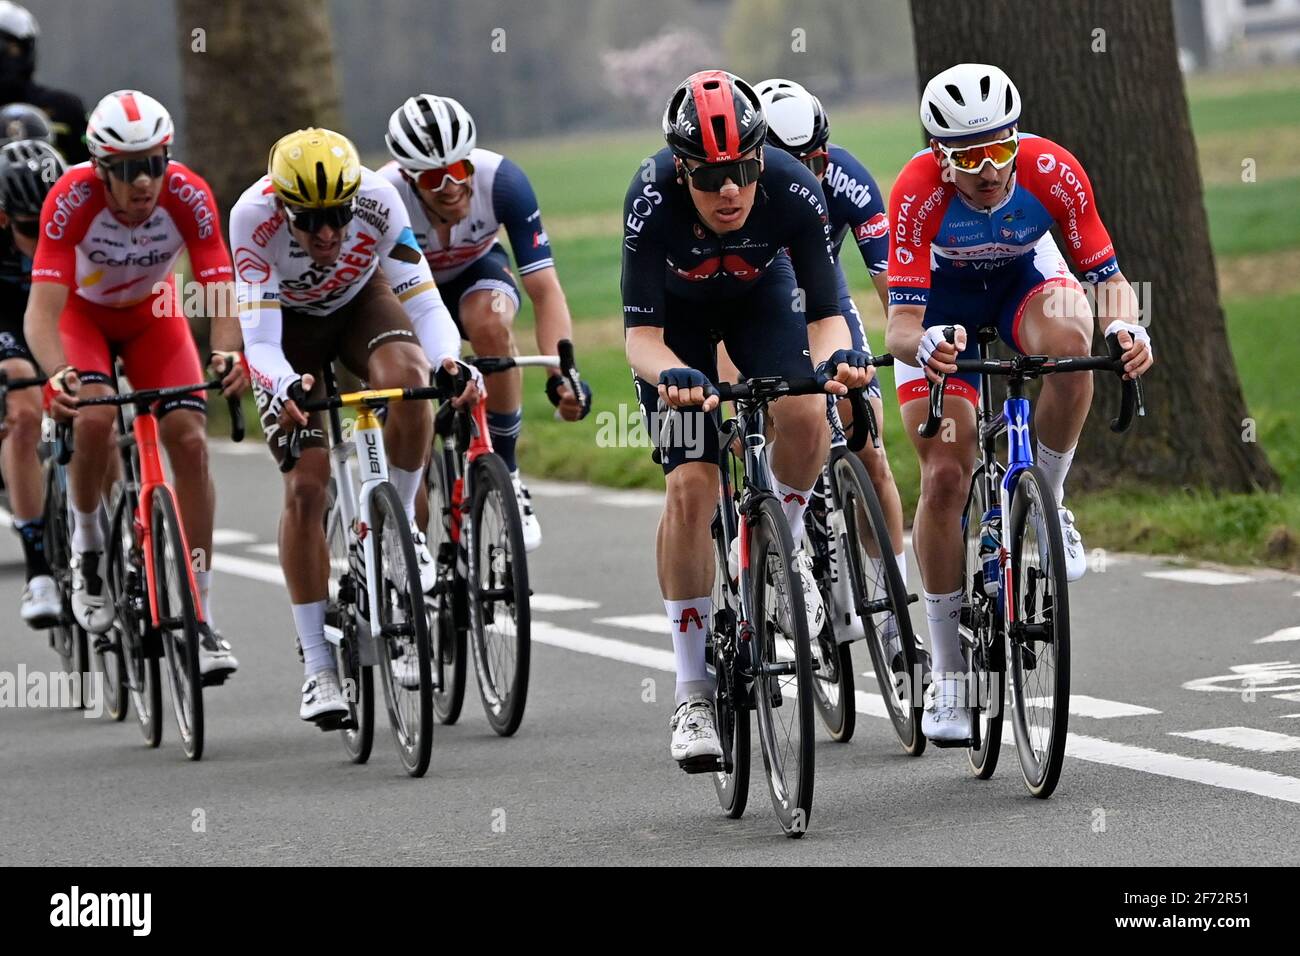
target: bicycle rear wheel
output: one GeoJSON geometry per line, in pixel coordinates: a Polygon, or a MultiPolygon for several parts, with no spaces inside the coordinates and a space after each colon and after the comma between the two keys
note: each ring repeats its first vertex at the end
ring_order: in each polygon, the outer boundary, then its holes
{"type": "Polygon", "coordinates": [[[815,744],[810,638],[800,582],[792,560],[793,546],[787,521],[773,497],[763,497],[755,502],[750,530],[749,565],[751,570],[753,630],[751,645],[755,658],[754,688],[759,734],[773,807],[784,834],[796,839],[806,832],[812,810],[815,744]]]}
{"type": "Polygon", "coordinates": [[[426,535],[430,550],[438,564],[438,576],[434,591],[425,597],[434,652],[433,659],[435,686],[433,697],[435,715],[440,724],[451,725],[458,720],[463,704],[466,678],[468,610],[456,571],[456,546],[449,538],[446,522],[450,521],[451,495],[441,447],[435,443],[427,475],[428,506],[429,516],[426,535]]]}
{"type": "Polygon", "coordinates": [[[468,583],[470,637],[482,700],[490,724],[497,734],[510,737],[519,727],[525,710],[530,666],[530,593],[520,517],[509,473],[502,459],[494,453],[481,456],[471,465],[478,470],[473,485],[468,583]]]}
{"type": "Polygon", "coordinates": [[[880,693],[898,741],[907,755],[918,756],[925,751],[927,740],[921,731],[923,700],[921,667],[910,616],[907,592],[895,560],[895,549],[890,538],[878,497],[862,462],[846,449],[832,454],[831,471],[833,486],[844,522],[843,539],[836,545],[846,557],[855,606],[866,609],[860,617],[880,693]]]}
{"type": "Polygon", "coordinates": [[[51,458],[45,466],[45,553],[60,592],[61,608],[59,619],[49,631],[50,644],[59,656],[62,672],[74,678],[72,707],[81,708],[85,705],[85,688],[90,669],[87,633],[76,623],[71,606],[71,531],[66,493],[66,473],[51,458]]]}
{"type": "Polygon", "coordinates": [[[431,755],[433,724],[431,649],[420,576],[408,520],[398,494],[389,482],[377,484],[370,497],[374,557],[380,631],[375,637],[380,647],[379,663],[391,727],[401,762],[408,775],[420,778],[427,770],[431,755]]]}
{"type": "Polygon", "coordinates": [[[718,736],[723,752],[722,769],[712,776],[719,803],[726,816],[733,819],[741,817],[746,809],[750,782],[751,750],[749,704],[736,657],[740,651],[737,630],[739,599],[730,577],[727,558],[727,544],[724,539],[720,517],[715,515],[713,526],[715,573],[712,597],[713,616],[707,646],[708,661],[716,672],[715,711],[718,736]]]}
{"type": "Polygon", "coordinates": [[[990,483],[980,468],[974,475],[963,521],[965,532],[965,565],[963,575],[964,594],[959,625],[959,635],[970,678],[968,683],[973,732],[972,745],[967,749],[968,765],[978,779],[990,779],[998,766],[1006,707],[1006,649],[999,601],[986,595],[980,553],[981,521],[991,506],[987,485],[999,487],[1002,472],[999,466],[990,483]]]}
{"type": "Polygon", "coordinates": [[[1068,728],[1070,668],[1069,601],[1062,536],[1054,493],[1036,465],[1021,472],[1011,505],[1010,550],[1014,615],[1010,631],[1010,677],[1013,724],[1024,782],[1032,795],[1046,800],[1056,789],[1063,764],[1068,728]]]}
{"type": "Polygon", "coordinates": [[[194,594],[187,571],[189,556],[170,488],[163,486],[155,490],[151,497],[154,568],[160,636],[167,665],[173,708],[184,751],[190,760],[201,760],[204,747],[205,722],[198,654],[199,636],[194,594]]]}
{"type": "Polygon", "coordinates": [[[341,514],[336,505],[337,487],[330,479],[325,522],[331,566],[325,626],[337,629],[339,640],[338,645],[339,671],[344,697],[349,707],[350,726],[342,728],[341,734],[345,751],[353,763],[361,764],[367,761],[372,750],[374,733],[374,684],[373,667],[362,664],[355,616],[357,587],[364,587],[365,583],[356,581],[350,567],[348,531],[343,525],[341,514]]]}
{"type": "Polygon", "coordinates": [[[155,748],[160,745],[162,733],[162,693],[158,655],[147,653],[148,625],[145,615],[139,564],[133,557],[134,541],[132,530],[134,503],[133,496],[121,495],[114,511],[107,546],[107,586],[115,607],[115,622],[110,634],[120,650],[126,688],[141,731],[148,746],[155,748]]]}

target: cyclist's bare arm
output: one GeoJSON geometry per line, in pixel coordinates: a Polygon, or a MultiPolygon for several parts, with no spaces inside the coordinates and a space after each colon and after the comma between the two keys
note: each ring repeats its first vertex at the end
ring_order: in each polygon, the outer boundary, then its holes
{"type": "MultiPolygon", "coordinates": [[[[555,268],[551,267],[524,274],[521,278],[525,290],[534,307],[536,341],[541,354],[556,355],[557,343],[562,339],[572,340],[572,321],[566,298],[555,268]]],[[[562,374],[559,368],[548,369],[548,374],[562,374]]]]}
{"type": "MultiPolygon", "coordinates": [[[[1138,325],[1143,325],[1138,298],[1131,285],[1119,271],[1096,286],[1095,292],[1097,324],[1102,332],[1115,320],[1138,325]]],[[[1129,332],[1121,329],[1118,333],[1119,343],[1124,349],[1123,358],[1126,364],[1126,377],[1136,377],[1146,372],[1154,362],[1150,347],[1146,343],[1135,342],[1129,332]]]]}
{"type": "Polygon", "coordinates": [[[31,351],[43,370],[50,372],[67,364],[58,329],[59,318],[67,301],[70,290],[65,284],[52,282],[34,282],[31,288],[24,320],[24,333],[31,351]]]}
{"type": "Polygon", "coordinates": [[[883,311],[888,315],[888,276],[886,272],[881,272],[872,276],[871,280],[882,306],[883,311]]]}
{"type": "MultiPolygon", "coordinates": [[[[639,377],[652,384],[658,384],[662,371],[673,368],[683,368],[688,366],[664,343],[664,329],[654,326],[634,326],[627,329],[625,347],[629,364],[639,377]]],[[[687,389],[685,395],[678,397],[676,387],[670,392],[666,386],[658,385],[660,396],[672,406],[687,405],[702,405],[704,411],[711,411],[718,406],[718,397],[714,395],[704,398],[702,388],[687,389]]]]}
{"type": "Polygon", "coordinates": [[[910,365],[917,365],[916,358],[921,339],[924,333],[923,325],[925,310],[923,306],[909,305],[893,305],[887,309],[886,348],[897,360],[910,365]]]}

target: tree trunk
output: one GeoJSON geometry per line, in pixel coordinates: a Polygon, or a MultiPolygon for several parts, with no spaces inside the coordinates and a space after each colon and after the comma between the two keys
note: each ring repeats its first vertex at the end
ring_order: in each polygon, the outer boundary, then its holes
{"type": "Polygon", "coordinates": [[[988,62],[1004,68],[1018,86],[1024,106],[1021,129],[1046,136],[1074,152],[1090,175],[1101,214],[1115,244],[1121,269],[1137,291],[1151,329],[1157,363],[1144,378],[1147,415],[1120,437],[1106,427],[1118,407],[1119,388],[1113,375],[1097,375],[1094,404],[1070,479],[1073,487],[1099,487],[1123,481],[1243,491],[1277,487],[1277,477],[1246,423],[1248,414],[1227,339],[1209,236],[1196,150],[1177,57],[1171,3],[1080,0],[1066,4],[1030,3],[965,4],[936,0],[911,0],[919,88],[936,73],[958,62],[988,62]]]}
{"type": "Polygon", "coordinates": [[[340,121],[339,91],[335,76],[328,5],[314,0],[226,0],[216,5],[207,0],[177,0],[177,30],[181,53],[186,125],[176,153],[209,181],[225,217],[241,193],[265,172],[268,152],[273,143],[288,132],[313,125],[337,129],[340,121]]]}

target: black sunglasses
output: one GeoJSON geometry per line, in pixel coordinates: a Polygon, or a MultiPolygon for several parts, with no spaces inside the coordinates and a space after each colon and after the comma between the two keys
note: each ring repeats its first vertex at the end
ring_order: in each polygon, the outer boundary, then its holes
{"type": "Polygon", "coordinates": [[[706,192],[719,192],[729,179],[738,186],[743,187],[758,180],[761,169],[761,164],[757,157],[724,163],[701,165],[687,171],[691,183],[696,189],[706,192]]]}
{"type": "Polygon", "coordinates": [[[296,207],[286,204],[285,209],[293,227],[304,232],[312,234],[327,226],[333,229],[341,229],[351,221],[354,215],[354,205],[350,202],[346,204],[322,208],[316,207],[296,207]]]}
{"type": "Polygon", "coordinates": [[[161,178],[167,169],[168,158],[164,155],[155,155],[141,158],[101,159],[99,163],[101,167],[109,172],[118,180],[128,183],[133,182],[142,172],[153,179],[161,178]]]}
{"type": "Polygon", "coordinates": [[[40,227],[39,218],[17,218],[11,217],[10,221],[15,232],[27,238],[34,238],[38,237],[40,227]]]}

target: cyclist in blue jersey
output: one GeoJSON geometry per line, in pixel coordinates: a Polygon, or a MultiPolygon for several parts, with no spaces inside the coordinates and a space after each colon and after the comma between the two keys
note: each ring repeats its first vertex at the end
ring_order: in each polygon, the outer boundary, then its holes
{"type": "MultiPolygon", "coordinates": [[[[811,172],[786,152],[763,149],[767,125],[757,93],[742,79],[717,70],[693,74],[675,90],[664,113],[663,127],[668,146],[646,160],[633,178],[625,198],[622,288],[627,353],[642,407],[654,435],[660,398],[685,417],[679,438],[656,452],[666,474],[667,495],[657,537],[658,574],[676,660],[676,707],[672,721],[671,754],[679,762],[721,755],[713,709],[713,689],[705,664],[706,627],[712,616],[713,557],[709,528],[717,502],[718,434],[702,420],[718,406],[715,344],[722,340],[742,375],[827,376],[826,392],[840,395],[871,380],[867,354],[854,349],[839,307],[836,276],[829,249],[829,223],[822,192],[811,172]]],[[[773,482],[796,544],[796,562],[813,633],[820,631],[825,615],[813,576],[811,559],[802,545],[804,509],[829,447],[825,399],[817,395],[782,398],[771,407],[776,433],[772,456],[773,482]]]]}
{"type": "MultiPolygon", "coordinates": [[[[476,355],[517,355],[511,325],[521,303],[507,252],[496,237],[503,226],[509,239],[521,280],[536,312],[536,341],[542,354],[555,354],[557,341],[572,338],[572,323],[533,189],[524,172],[504,155],[477,147],[477,124],[461,104],[451,98],[422,94],[409,98],[390,118],[386,142],[394,160],[378,171],[397,188],[448,310],[476,355]]],[[[488,422],[494,448],[510,468],[523,524],[525,548],[531,552],[541,544],[541,529],[518,471],[516,449],[522,421],[520,369],[486,375],[488,422]]],[[[591,407],[591,392],[584,381],[582,396],[573,396],[557,368],[551,368],[546,395],[567,421],[582,419],[591,407]]]]}
{"type": "MultiPolygon", "coordinates": [[[[767,143],[789,152],[810,169],[821,183],[829,214],[833,256],[836,261],[840,310],[846,318],[854,348],[871,352],[858,308],[851,295],[839,253],[846,237],[851,234],[867,269],[883,310],[887,307],[888,222],[883,195],[868,169],[844,147],[829,142],[830,126],[828,115],[817,97],[796,82],[775,78],[762,81],[755,87],[763,103],[768,123],[767,143]]],[[[859,452],[880,501],[890,539],[899,550],[895,560],[906,585],[907,566],[903,549],[903,518],[901,501],[882,441],[878,448],[869,443],[859,452]]],[[[883,408],[878,380],[872,380],[868,394],[877,422],[883,422],[883,408]]],[[[863,637],[861,619],[850,613],[846,637],[863,637]]],[[[897,625],[891,616],[884,625],[886,647],[897,641],[897,625]]],[[[852,419],[847,402],[839,402],[839,413],[846,422],[852,419]]],[[[834,615],[838,630],[841,615],[834,615]]]]}

